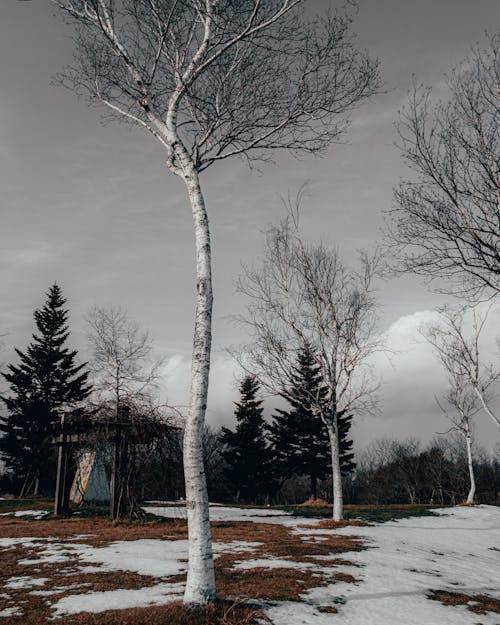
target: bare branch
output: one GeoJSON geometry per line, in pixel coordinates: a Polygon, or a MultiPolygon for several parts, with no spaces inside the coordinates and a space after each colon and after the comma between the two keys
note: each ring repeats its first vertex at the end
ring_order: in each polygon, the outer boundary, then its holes
{"type": "Polygon", "coordinates": [[[439,290],[466,295],[471,298],[497,296],[500,290],[500,102],[496,88],[500,81],[499,32],[490,37],[488,49],[474,49],[470,57],[449,78],[450,100],[432,105],[430,89],[414,86],[408,104],[401,112],[398,127],[403,157],[415,174],[414,178],[403,181],[395,191],[396,207],[389,212],[388,235],[397,257],[395,271],[412,271],[432,279],[445,278],[446,285],[439,284],[439,290]]]}

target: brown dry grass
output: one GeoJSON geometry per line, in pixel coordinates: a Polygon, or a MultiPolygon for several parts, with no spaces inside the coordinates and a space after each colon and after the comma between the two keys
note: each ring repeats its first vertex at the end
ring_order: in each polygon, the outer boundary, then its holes
{"type": "MultiPolygon", "coordinates": [[[[93,534],[91,544],[98,546],[104,545],[116,540],[136,540],[142,538],[178,539],[187,537],[187,528],[186,521],[177,519],[156,521],[130,521],[116,522],[109,519],[96,517],[83,519],[73,518],[50,519],[37,521],[11,517],[0,517],[0,536],[10,538],[33,537],[52,537],[57,536],[58,540],[72,540],[75,535],[86,534],[93,534]]],[[[80,542],[86,542],[83,538],[80,542]]]]}
{"type": "Polygon", "coordinates": [[[216,560],[216,578],[218,591],[222,596],[233,597],[242,597],[246,599],[280,601],[299,601],[301,593],[309,589],[323,586],[328,583],[324,575],[316,572],[298,570],[291,568],[267,568],[259,567],[250,569],[234,570],[219,567],[216,560]]]}
{"type": "Polygon", "coordinates": [[[339,521],[336,521],[332,519],[322,519],[317,525],[311,526],[306,526],[306,527],[322,529],[337,529],[346,527],[350,526],[357,527],[367,527],[373,525],[363,521],[353,519],[352,521],[347,519],[339,521]]]}
{"type": "MultiPolygon", "coordinates": [[[[204,609],[192,611],[188,611],[178,602],[162,606],[156,606],[107,611],[95,614],[91,613],[84,613],[58,618],[57,625],[254,625],[269,622],[263,613],[256,607],[243,605],[236,602],[231,603],[222,601],[204,609]]],[[[37,615],[32,615],[34,620],[26,616],[10,617],[9,625],[40,625],[46,621],[37,620],[37,615]]]]}
{"type": "Polygon", "coordinates": [[[466,606],[469,611],[479,614],[486,614],[487,612],[500,613],[500,600],[483,594],[469,595],[462,593],[458,593],[441,590],[431,591],[429,598],[440,602],[444,605],[451,606],[456,606],[461,605],[466,606]]]}
{"type": "Polygon", "coordinates": [[[331,505],[326,500],[322,499],[310,499],[300,504],[297,505],[300,507],[307,507],[309,506],[313,507],[322,506],[327,506],[331,505]]]}

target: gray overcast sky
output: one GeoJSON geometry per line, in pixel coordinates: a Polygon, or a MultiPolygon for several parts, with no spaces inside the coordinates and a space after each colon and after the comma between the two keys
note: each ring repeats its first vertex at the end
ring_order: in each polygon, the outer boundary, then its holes
{"type": "MultiPolygon", "coordinates": [[[[12,346],[24,348],[31,338],[33,309],[43,303],[45,290],[57,280],[70,303],[72,341],[85,355],[84,314],[93,305],[120,305],[153,335],[158,352],[167,357],[166,390],[171,403],[186,404],[194,299],[194,272],[191,218],[183,185],[167,172],[160,146],[141,130],[99,123],[99,110],[88,106],[71,93],[50,84],[51,77],[71,60],[72,43],[67,29],[54,15],[49,0],[0,0],[0,196],[2,215],[0,238],[0,333],[6,333],[2,361],[13,359],[12,346]]],[[[242,162],[234,161],[210,169],[202,176],[214,240],[215,309],[213,370],[208,417],[211,423],[230,423],[235,393],[234,367],[221,350],[228,345],[245,339],[227,317],[240,311],[242,302],[234,295],[234,284],[241,262],[250,263],[258,258],[264,227],[282,214],[281,197],[310,180],[310,195],[302,210],[306,236],[337,245],[349,259],[357,248],[373,246],[380,237],[383,211],[392,205],[392,188],[405,171],[396,147],[393,125],[413,77],[445,94],[443,75],[466,56],[471,46],[500,24],[500,2],[493,0],[359,0],[359,14],[354,25],[361,46],[380,58],[382,75],[389,91],[355,113],[347,145],[333,146],[326,158],[297,160],[277,154],[277,165],[264,167],[262,174],[251,173],[242,162]]],[[[358,448],[377,435],[429,437],[446,428],[433,399],[443,381],[428,349],[414,344],[415,328],[443,300],[410,276],[381,285],[381,330],[388,332],[390,345],[399,349],[391,367],[385,360],[378,365],[383,379],[380,417],[358,421],[356,432],[358,448]]],[[[478,429],[480,441],[492,447],[499,436],[482,415],[478,429]]],[[[498,310],[493,312],[485,346],[492,358],[494,327],[498,327],[498,310]]],[[[326,0],[308,0],[312,10],[322,10],[331,4],[326,0]]]]}

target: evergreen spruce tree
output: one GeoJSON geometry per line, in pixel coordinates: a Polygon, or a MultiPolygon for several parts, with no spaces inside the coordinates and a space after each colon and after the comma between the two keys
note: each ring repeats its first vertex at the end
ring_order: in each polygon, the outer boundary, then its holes
{"type": "Polygon", "coordinates": [[[237,498],[244,501],[255,502],[261,500],[269,494],[271,486],[270,454],[265,435],[266,425],[263,416],[262,401],[257,399],[259,384],[252,376],[246,376],[240,386],[241,400],[236,405],[235,415],[237,423],[235,432],[227,428],[222,428],[221,441],[224,445],[223,456],[229,468],[228,476],[237,498]]]}
{"type": "Polygon", "coordinates": [[[58,410],[72,410],[89,395],[91,388],[87,384],[88,372],[84,370],[85,364],[75,365],[76,351],[70,351],[65,345],[69,335],[67,323],[68,312],[64,307],[66,302],[58,285],[54,284],[50,289],[44,306],[33,313],[38,333],[33,335],[33,340],[25,352],[15,349],[20,361],[18,365],[10,364],[2,375],[9,384],[10,393],[0,397],[8,411],[8,415],[0,419],[0,452],[8,469],[19,479],[24,481],[23,491],[27,492],[32,487],[35,493],[40,489],[47,490],[52,486],[54,477],[53,462],[56,450],[49,444],[54,425],[59,419],[58,410]]]}
{"type": "Polygon", "coordinates": [[[356,465],[354,461],[354,454],[352,450],[353,442],[349,435],[350,427],[351,429],[353,415],[348,413],[345,411],[339,411],[337,415],[337,419],[339,435],[340,465],[342,475],[347,475],[355,469],[356,465]]]}
{"type": "MultiPolygon", "coordinates": [[[[310,480],[312,498],[317,499],[317,484],[319,480],[325,479],[330,472],[331,460],[330,446],[327,431],[319,416],[314,409],[312,398],[320,401],[326,396],[327,390],[322,384],[320,368],[316,361],[313,350],[306,347],[298,353],[296,369],[290,389],[282,394],[290,406],[290,410],[278,410],[269,428],[270,437],[277,474],[283,480],[295,475],[307,475],[310,480]]],[[[348,437],[352,416],[342,413],[338,415],[341,468],[344,475],[354,468],[352,449],[352,442],[348,437]]]]}

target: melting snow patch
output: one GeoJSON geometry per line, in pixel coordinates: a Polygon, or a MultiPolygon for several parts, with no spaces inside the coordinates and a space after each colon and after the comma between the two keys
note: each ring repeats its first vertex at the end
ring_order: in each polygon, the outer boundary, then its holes
{"type": "Polygon", "coordinates": [[[162,583],[154,586],[140,589],[117,590],[68,596],[62,598],[52,606],[55,610],[54,618],[61,616],[74,614],[82,612],[89,612],[96,613],[105,611],[166,604],[180,597],[184,589],[184,584],[174,584],[162,583]]]}
{"type": "Polygon", "coordinates": [[[49,514],[49,511],[37,510],[18,510],[20,511],[15,511],[0,513],[0,516],[10,516],[19,517],[30,516],[36,519],[40,519],[49,514]]]}
{"type": "Polygon", "coordinates": [[[3,588],[16,589],[23,589],[30,588],[34,586],[42,586],[46,584],[49,580],[46,578],[34,578],[27,576],[16,576],[8,579],[3,588]]]}
{"type": "Polygon", "coordinates": [[[18,616],[22,614],[21,608],[17,607],[9,607],[0,611],[0,618],[7,618],[13,616],[18,616]]]}
{"type": "MultiPolygon", "coordinates": [[[[300,521],[292,517],[290,512],[270,509],[228,507],[224,506],[210,506],[210,519],[213,521],[246,521],[280,523],[287,517],[296,522],[300,521]]],[[[148,506],[143,508],[148,513],[164,517],[185,519],[187,515],[185,506],[168,506],[164,507],[158,506],[148,506]]],[[[302,520],[303,523],[310,523],[311,519],[302,520]]]]}

